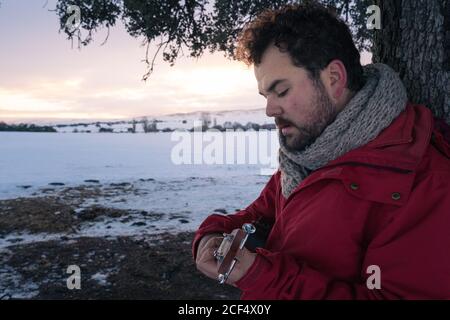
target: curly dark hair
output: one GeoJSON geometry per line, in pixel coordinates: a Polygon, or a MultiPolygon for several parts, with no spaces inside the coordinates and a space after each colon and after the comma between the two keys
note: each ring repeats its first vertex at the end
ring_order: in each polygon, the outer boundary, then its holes
{"type": "Polygon", "coordinates": [[[239,37],[237,48],[235,55],[237,59],[244,62],[248,65],[260,63],[265,50],[273,43],[283,52],[289,53],[295,66],[305,68],[309,73],[310,79],[317,80],[321,72],[334,58],[342,61],[346,69],[348,80],[347,87],[353,91],[358,91],[363,85],[363,73],[360,61],[360,55],[354,44],[349,28],[336,14],[332,9],[324,7],[316,2],[308,2],[303,4],[287,5],[275,10],[271,9],[262,12],[244,28],[239,37]]]}

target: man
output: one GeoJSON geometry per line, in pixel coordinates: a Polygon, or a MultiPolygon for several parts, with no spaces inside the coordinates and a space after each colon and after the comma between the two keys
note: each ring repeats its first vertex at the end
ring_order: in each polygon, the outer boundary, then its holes
{"type": "Polygon", "coordinates": [[[212,215],[201,224],[193,242],[193,253],[198,269],[211,278],[217,278],[217,265],[213,253],[221,241],[223,232],[228,233],[246,223],[263,218],[272,222],[273,226],[264,247],[252,252],[244,248],[238,255],[238,263],[226,282],[241,289],[243,299],[417,299],[450,298],[450,146],[448,142],[448,127],[434,118],[426,107],[408,103],[406,90],[397,74],[388,65],[376,64],[361,67],[359,54],[353,43],[348,27],[332,13],[318,5],[297,5],[263,13],[245,29],[240,39],[238,57],[247,63],[253,64],[260,94],[267,98],[266,115],[274,117],[280,133],[279,170],[271,178],[258,199],[245,209],[233,215],[212,215]]]}

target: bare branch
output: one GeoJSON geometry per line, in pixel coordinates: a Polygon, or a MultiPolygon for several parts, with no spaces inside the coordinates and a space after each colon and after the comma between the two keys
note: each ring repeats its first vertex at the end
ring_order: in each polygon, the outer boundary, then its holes
{"type": "Polygon", "coordinates": [[[108,25],[107,30],[107,35],[105,39],[101,44],[102,47],[105,43],[106,44],[107,41],[109,37],[110,33],[110,28],[108,25]]]}
{"type": "Polygon", "coordinates": [[[144,60],[147,65],[148,69],[147,73],[143,76],[142,80],[147,82],[147,80],[153,72],[154,68],[155,61],[157,56],[162,47],[165,45],[163,52],[164,52],[167,47],[168,43],[169,45],[169,40],[163,41],[163,39],[161,36],[161,42],[158,46],[156,53],[153,56],[151,63],[150,63],[148,58],[149,54],[149,49],[151,42],[148,38],[146,41],[146,53],[145,60],[144,60]]]}

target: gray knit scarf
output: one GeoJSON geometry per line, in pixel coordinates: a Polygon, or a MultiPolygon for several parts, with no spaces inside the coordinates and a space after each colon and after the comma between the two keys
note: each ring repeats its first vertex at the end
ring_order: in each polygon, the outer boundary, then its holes
{"type": "Polygon", "coordinates": [[[279,167],[281,172],[282,192],[286,199],[300,183],[304,179],[313,171],[325,165],[329,162],[354,149],[366,144],[378,136],[383,129],[389,126],[396,117],[405,109],[407,101],[407,95],[405,87],[395,71],[385,64],[372,64],[364,67],[365,84],[361,90],[357,92],[342,111],[338,114],[333,122],[325,128],[321,134],[311,145],[300,151],[291,151],[287,149],[280,136],[279,167]]]}

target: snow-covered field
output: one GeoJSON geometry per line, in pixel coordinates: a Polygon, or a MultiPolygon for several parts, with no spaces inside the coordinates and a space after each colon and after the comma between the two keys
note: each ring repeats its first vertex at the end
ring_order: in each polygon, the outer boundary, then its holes
{"type": "MultiPolygon", "coordinates": [[[[130,190],[115,194],[88,199],[80,205],[80,209],[93,205],[129,210],[140,210],[163,213],[164,217],[154,223],[156,229],[162,231],[178,231],[195,230],[204,218],[216,209],[223,209],[229,214],[248,205],[258,196],[270,176],[261,174],[261,168],[273,173],[274,169],[267,165],[255,164],[225,164],[221,165],[193,164],[175,165],[172,160],[172,151],[178,142],[171,139],[173,133],[123,134],[95,134],[91,135],[72,133],[0,133],[0,199],[40,196],[45,195],[45,189],[51,188],[57,192],[66,188],[89,184],[85,181],[95,181],[101,187],[124,183],[130,184],[130,190]],[[173,219],[178,215],[189,219],[184,223],[179,223],[179,219],[173,219]]],[[[111,221],[107,230],[104,224],[86,226],[78,235],[138,234],[140,229],[111,221]]],[[[275,154],[277,148],[272,148],[275,154]]],[[[248,147],[244,152],[249,153],[248,147]]]]}
{"type": "MultiPolygon", "coordinates": [[[[77,134],[0,132],[0,199],[10,198],[33,193],[37,188],[46,186],[50,183],[63,183],[67,185],[79,184],[88,179],[94,179],[104,183],[125,181],[129,182],[134,180],[151,178],[160,181],[169,181],[179,179],[189,181],[190,177],[224,179],[231,182],[233,178],[242,181],[251,189],[253,178],[260,175],[262,169],[270,169],[270,164],[251,164],[246,160],[244,164],[236,164],[239,153],[246,152],[245,159],[249,159],[248,148],[244,150],[236,149],[234,164],[210,165],[204,163],[198,164],[174,164],[172,154],[174,147],[179,146],[180,139],[173,141],[171,133],[125,134],[118,135],[104,134],[89,135],[77,134]]],[[[278,145],[273,144],[271,149],[267,149],[267,155],[275,159],[277,152],[278,145]]],[[[204,152],[209,143],[204,141],[202,150],[196,150],[192,144],[192,162],[197,151],[204,152]]],[[[190,182],[180,182],[180,187],[184,185],[188,186],[190,182]]],[[[264,138],[271,134],[267,133],[260,136],[264,138]]],[[[245,138],[246,132],[238,133],[245,138]]],[[[223,137],[227,133],[221,133],[223,137]]]]}
{"type": "MultiPolygon", "coordinates": [[[[203,220],[212,212],[229,214],[246,207],[257,198],[270,176],[261,174],[262,168],[267,174],[276,170],[271,160],[276,159],[278,146],[270,132],[259,131],[257,138],[257,149],[252,148],[247,132],[217,133],[214,139],[204,138],[203,133],[176,132],[172,133],[141,133],[105,134],[0,132],[0,298],[31,298],[40,296],[58,298],[69,297],[70,293],[65,287],[66,271],[60,267],[79,263],[87,280],[83,284],[89,291],[80,291],[80,298],[88,298],[98,291],[95,286],[116,290],[111,283],[131,286],[145,274],[147,267],[158,268],[157,275],[170,273],[175,265],[188,265],[179,273],[192,274],[192,259],[189,253],[191,236],[184,241],[185,233],[195,231],[203,220]],[[151,258],[146,263],[138,259],[142,252],[148,252],[148,245],[165,246],[158,241],[168,235],[179,242],[183,241],[183,257],[170,246],[165,245],[166,262],[155,267],[151,258]],[[224,161],[227,153],[233,150],[235,162],[227,164],[206,164],[222,148],[224,161]],[[138,271],[131,274],[119,272],[128,265],[124,261],[129,259],[137,265],[138,271]],[[192,159],[191,164],[176,164],[180,158],[179,150],[184,149],[188,156],[181,156],[183,160],[192,159]],[[236,145],[231,149],[226,147],[226,141],[236,141],[236,145]],[[239,156],[244,154],[244,164],[237,164],[239,156]],[[258,155],[255,163],[250,161],[250,154],[258,155]],[[246,141],[243,149],[238,140],[246,141]],[[203,138],[199,140],[194,137],[197,133],[203,138]],[[189,135],[180,140],[179,134],[189,135]],[[120,246],[130,244],[127,250],[120,246]],[[211,154],[212,144],[217,147],[211,154]],[[202,142],[198,149],[198,141],[202,142]]],[[[163,280],[158,277],[148,282],[150,287],[163,280]]],[[[118,289],[116,296],[122,296],[122,291],[118,289]]],[[[203,279],[194,278],[195,284],[203,279]]],[[[159,257],[158,249],[153,254],[159,257]]],[[[145,291],[141,296],[149,297],[145,291]]]]}

